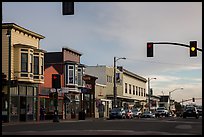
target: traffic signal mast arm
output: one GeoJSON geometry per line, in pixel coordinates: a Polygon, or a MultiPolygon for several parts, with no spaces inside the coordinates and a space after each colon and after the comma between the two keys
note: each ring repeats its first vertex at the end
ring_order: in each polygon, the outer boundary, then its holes
{"type": "MultiPolygon", "coordinates": [[[[169,42],[151,42],[154,44],[164,44],[177,45],[184,47],[190,47],[190,45],[183,44],[179,43],[169,42]]],[[[197,50],[202,52],[202,49],[198,48],[197,49],[197,50]]]]}
{"type": "MultiPolygon", "coordinates": [[[[177,103],[179,103],[188,102],[186,101],[191,101],[192,100],[193,102],[193,98],[189,99],[183,100],[177,103]]],[[[203,98],[194,98],[194,102],[196,100],[202,99],[203,98]]]]}

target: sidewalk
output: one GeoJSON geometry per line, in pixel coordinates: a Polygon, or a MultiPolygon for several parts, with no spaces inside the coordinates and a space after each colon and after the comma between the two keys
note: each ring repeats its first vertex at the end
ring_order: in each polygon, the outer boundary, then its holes
{"type": "Polygon", "coordinates": [[[34,121],[24,121],[26,122],[22,121],[23,122],[19,121],[17,122],[13,122],[5,123],[7,122],[3,123],[2,121],[2,126],[16,125],[29,124],[36,124],[51,123],[58,123],[71,122],[75,122],[88,121],[92,121],[103,120],[107,120],[104,118],[86,118],[85,120],[71,119],[60,119],[59,122],[53,122],[53,120],[48,120],[34,121]]]}

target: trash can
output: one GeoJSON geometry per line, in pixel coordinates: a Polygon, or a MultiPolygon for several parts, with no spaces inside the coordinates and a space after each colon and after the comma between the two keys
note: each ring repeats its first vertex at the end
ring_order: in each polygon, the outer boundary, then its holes
{"type": "Polygon", "coordinates": [[[85,112],[81,111],[80,110],[78,117],[79,115],[79,120],[85,120],[85,112]]]}

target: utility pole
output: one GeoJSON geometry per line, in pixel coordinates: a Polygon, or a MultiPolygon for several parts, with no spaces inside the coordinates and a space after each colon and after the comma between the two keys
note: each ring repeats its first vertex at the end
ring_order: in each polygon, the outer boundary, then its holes
{"type": "Polygon", "coordinates": [[[113,92],[114,96],[113,97],[113,107],[117,107],[117,93],[116,80],[116,62],[120,59],[127,59],[125,57],[121,58],[117,58],[117,60],[115,56],[114,59],[114,83],[113,92]]]}
{"type": "Polygon", "coordinates": [[[151,108],[150,105],[151,105],[150,100],[151,95],[150,92],[151,88],[150,90],[150,80],[153,79],[157,79],[155,78],[148,78],[148,110],[149,112],[151,108]]]}
{"type": "Polygon", "coordinates": [[[116,57],[114,57],[114,96],[113,103],[113,107],[118,107],[116,106],[117,98],[117,94],[116,89],[117,91],[116,86],[116,57]]]}
{"type": "Polygon", "coordinates": [[[8,78],[7,93],[7,102],[8,100],[7,105],[8,103],[7,108],[7,121],[10,122],[10,94],[11,80],[11,28],[8,28],[7,30],[7,34],[6,34],[9,40],[7,41],[9,41],[8,44],[8,78]]]}

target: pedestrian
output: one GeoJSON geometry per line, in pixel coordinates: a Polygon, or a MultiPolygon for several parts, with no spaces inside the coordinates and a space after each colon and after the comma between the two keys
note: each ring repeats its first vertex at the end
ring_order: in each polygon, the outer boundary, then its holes
{"type": "Polygon", "coordinates": [[[45,120],[45,107],[44,109],[43,105],[41,105],[40,110],[40,120],[45,120]]]}

